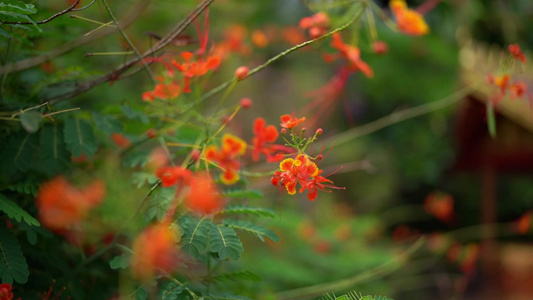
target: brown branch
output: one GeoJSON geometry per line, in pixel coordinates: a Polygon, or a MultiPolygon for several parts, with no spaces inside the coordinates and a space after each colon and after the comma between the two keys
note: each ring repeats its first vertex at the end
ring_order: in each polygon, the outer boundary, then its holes
{"type": "Polygon", "coordinates": [[[147,57],[162,49],[174,40],[179,35],[206,9],[207,9],[214,0],[203,0],[200,4],[168,34],[151,48],[150,50],[144,52],[141,56],[141,58],[136,57],[118,67],[104,75],[95,79],[80,84],[73,90],[62,94],[56,95],[51,98],[40,100],[43,102],[55,103],[75,96],[87,91],[100,84],[112,80],[119,80],[120,75],[128,70],[142,59],[147,57]]]}
{"type": "MultiPolygon", "coordinates": [[[[34,67],[72,50],[76,48],[114,33],[119,30],[115,27],[107,27],[95,32],[88,36],[84,36],[72,41],[66,43],[58,47],[43,55],[31,57],[26,59],[8,64],[0,67],[0,75],[7,73],[20,71],[34,67]]],[[[122,28],[125,28],[132,24],[133,22],[146,7],[150,0],[141,0],[136,6],[124,14],[124,18],[119,23],[122,28]]]]}
{"type": "Polygon", "coordinates": [[[71,11],[78,5],[81,0],[76,0],[76,2],[74,3],[69,7],[64,10],[57,13],[46,19],[42,21],[36,22],[31,22],[13,21],[0,21],[3,24],[22,24],[26,25],[41,24],[47,23],[54,19],[71,11]]]}

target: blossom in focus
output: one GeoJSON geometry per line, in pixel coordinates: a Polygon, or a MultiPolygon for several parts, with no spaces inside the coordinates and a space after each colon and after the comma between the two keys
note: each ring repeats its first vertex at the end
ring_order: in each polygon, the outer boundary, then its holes
{"type": "Polygon", "coordinates": [[[189,185],[189,190],[185,198],[185,203],[190,210],[201,215],[208,215],[220,211],[224,205],[224,201],[219,193],[216,185],[208,174],[199,173],[192,178],[189,185]]]}
{"type": "Polygon", "coordinates": [[[526,63],[526,57],[521,50],[519,45],[517,44],[512,44],[508,46],[508,49],[512,56],[517,59],[523,62],[524,63],[526,63]]]}
{"type": "MultiPolygon", "coordinates": [[[[350,70],[355,71],[359,70],[366,76],[370,78],[373,77],[373,71],[368,64],[361,60],[360,55],[360,48],[350,45],[344,43],[340,34],[335,32],[332,36],[332,40],[331,45],[334,49],[338,50],[340,55],[348,61],[350,68],[350,70]]],[[[337,57],[331,55],[326,57],[327,60],[333,60],[337,57]]]]}
{"type": "Polygon", "coordinates": [[[274,162],[282,160],[284,156],[282,152],[289,152],[292,150],[290,148],[280,145],[267,144],[275,142],[279,135],[278,131],[275,126],[271,125],[266,126],[266,121],[262,118],[256,118],[254,122],[253,131],[256,136],[252,139],[252,143],[254,147],[252,157],[254,161],[259,161],[259,154],[264,154],[267,158],[267,162],[274,162]]]}
{"type": "Polygon", "coordinates": [[[429,28],[422,15],[422,14],[408,8],[407,7],[405,0],[390,0],[390,7],[395,18],[399,30],[403,33],[409,35],[424,35],[429,32],[429,28]]]}
{"type": "Polygon", "coordinates": [[[232,184],[238,181],[239,177],[237,172],[240,168],[239,157],[245,153],[246,147],[246,143],[241,139],[230,134],[225,134],[222,139],[222,146],[220,150],[215,146],[211,146],[207,147],[205,154],[207,160],[215,162],[225,171],[221,177],[222,182],[226,184],[232,184]]]}
{"type": "Polygon", "coordinates": [[[292,116],[288,114],[287,114],[280,116],[281,123],[280,127],[281,126],[282,128],[291,129],[306,120],[305,116],[299,119],[294,116],[294,113],[292,116]]]}
{"type": "Polygon", "coordinates": [[[156,275],[164,274],[168,274],[176,267],[178,260],[178,252],[176,244],[179,235],[174,227],[170,226],[167,222],[152,225],[141,232],[134,241],[132,247],[134,253],[131,258],[131,272],[135,277],[144,281],[148,281],[156,275]]]}
{"type": "Polygon", "coordinates": [[[38,192],[36,200],[36,204],[39,211],[39,218],[43,225],[51,230],[60,231],[71,229],[79,224],[92,208],[100,204],[105,196],[105,186],[103,182],[99,180],[94,181],[83,189],[79,189],[73,186],[62,176],[58,176],[53,179],[42,184],[38,192]]]}
{"type": "Polygon", "coordinates": [[[221,62],[221,58],[217,55],[209,56],[204,59],[200,57],[195,61],[190,60],[195,56],[192,52],[182,52],[181,55],[185,62],[179,63],[175,60],[170,61],[174,67],[184,75],[184,81],[183,90],[186,94],[191,92],[190,85],[190,81],[193,77],[197,77],[205,75],[209,70],[217,69],[221,62]]]}
{"type": "Polygon", "coordinates": [[[308,192],[308,200],[313,201],[316,199],[318,190],[326,191],[325,188],[342,189],[332,185],[332,181],[320,175],[322,172],[314,162],[312,162],[308,156],[304,154],[300,154],[294,159],[290,158],[283,160],[280,164],[280,171],[276,171],[271,179],[272,185],[280,185],[286,188],[288,194],[293,196],[296,192],[296,187],[299,183],[301,187],[298,193],[303,193],[306,189],[308,192]]]}
{"type": "Polygon", "coordinates": [[[449,194],[442,193],[438,192],[431,192],[426,198],[424,204],[424,208],[426,212],[434,216],[438,219],[446,223],[450,223],[454,217],[454,201],[453,197],[449,194]]]}

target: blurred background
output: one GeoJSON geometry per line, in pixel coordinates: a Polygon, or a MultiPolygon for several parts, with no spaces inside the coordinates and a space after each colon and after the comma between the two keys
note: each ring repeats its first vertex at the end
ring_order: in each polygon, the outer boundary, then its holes
{"type": "MultiPolygon", "coordinates": [[[[332,292],[338,295],[350,291],[384,295],[396,299],[485,299],[516,300],[533,298],[533,243],[530,219],[533,205],[533,117],[528,99],[504,99],[495,111],[496,137],[490,137],[486,109],[492,95],[486,80],[488,73],[500,74],[504,71],[508,44],[518,43],[528,58],[527,63],[509,71],[533,89],[530,49],[533,45],[533,2],[529,0],[452,0],[434,1],[413,0],[406,3],[413,9],[426,2],[435,2],[436,7],[424,15],[430,29],[429,35],[415,37],[393,32],[377,13],[375,21],[378,39],[388,44],[388,51],[380,56],[373,51],[368,16],[344,30],[344,41],[357,43],[363,60],[375,71],[373,79],[354,73],[338,82],[342,61],[326,62],[322,55],[333,52],[329,38],[290,54],[238,85],[228,99],[231,104],[246,96],[253,100],[253,107],[238,114],[227,126],[227,132],[251,140],[253,119],[262,117],[270,124],[278,125],[280,115],[293,112],[308,119],[304,125],[310,133],[321,127],[325,132],[310,152],[317,155],[323,145],[329,152],[321,164],[325,174],[339,170],[329,178],[345,189],[319,193],[317,200],[309,202],[304,194],[286,195],[270,184],[269,177],[249,178],[250,186],[263,191],[264,199],[250,199],[250,204],[281,211],[279,216],[264,224],[281,235],[281,243],[263,243],[245,237],[243,259],[227,268],[244,269],[257,274],[262,280],[224,283],[228,289],[258,299],[313,299],[332,292]],[[393,113],[406,117],[411,108],[441,100],[467,88],[459,98],[427,113],[383,126],[374,122],[393,113]],[[338,140],[339,133],[352,132],[353,138],[338,140]]],[[[210,44],[230,43],[233,47],[229,56],[207,82],[207,90],[232,77],[235,69],[243,65],[255,67],[282,51],[309,38],[297,27],[300,19],[320,11],[328,13],[333,27],[344,24],[356,1],[326,0],[275,0],[265,1],[217,0],[210,7],[210,44]]],[[[116,33],[80,45],[25,70],[4,73],[1,106],[5,109],[21,109],[68,91],[78,84],[126,61],[127,55],[85,55],[91,53],[128,51],[130,46],[116,33]]],[[[145,71],[140,71],[112,83],[104,83],[78,96],[56,104],[56,110],[80,106],[82,115],[95,111],[112,114],[121,121],[126,137],[133,141],[156,124],[154,120],[143,120],[143,115],[156,114],[142,101],[141,94],[154,88],[145,71]],[[122,108],[126,106],[137,113],[126,114],[122,108]]],[[[78,18],[61,17],[41,27],[43,32],[24,32],[25,37],[8,45],[6,39],[0,40],[4,65],[46,53],[80,38],[99,26],[82,18],[88,18],[102,22],[110,21],[98,0],[91,8],[74,13],[78,18]]],[[[117,18],[135,17],[125,31],[141,52],[146,50],[197,5],[198,1],[125,1],[108,1],[117,18]]],[[[114,169],[106,151],[89,167],[116,183],[115,194],[131,189],[129,170],[114,169]]],[[[195,28],[190,27],[183,38],[165,49],[166,56],[198,48],[195,28]]],[[[38,1],[32,1],[39,10],[33,18],[38,21],[65,8],[69,1],[38,1]]],[[[272,171],[276,164],[255,164],[249,159],[244,168],[254,172],[272,171]]],[[[29,280],[38,288],[48,286],[45,271],[29,280]]],[[[182,130],[175,133],[180,141],[194,140],[194,133],[182,130]]],[[[109,295],[117,277],[100,286],[102,295],[109,295]]],[[[112,149],[112,141],[101,133],[98,138],[101,147],[112,149]]],[[[374,1],[389,16],[388,1],[374,1]]],[[[138,198],[146,192],[142,188],[125,193],[138,198]]],[[[2,141],[7,140],[11,128],[6,124],[2,129],[2,141]]],[[[155,64],[150,67],[158,75],[165,68],[155,64]]],[[[217,102],[212,99],[204,103],[207,110],[217,102]]],[[[33,254],[28,260],[41,260],[43,255],[33,254]]],[[[29,180],[20,173],[11,179],[29,180]]]]}

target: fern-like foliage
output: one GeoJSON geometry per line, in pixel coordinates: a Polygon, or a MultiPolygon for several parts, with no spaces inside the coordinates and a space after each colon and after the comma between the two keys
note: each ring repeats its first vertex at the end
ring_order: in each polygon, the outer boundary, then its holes
{"type": "Polygon", "coordinates": [[[149,200],[149,205],[145,214],[145,219],[149,221],[155,218],[160,221],[166,216],[166,212],[174,198],[175,198],[176,190],[175,188],[159,188],[158,191],[152,194],[149,200]]]}
{"type": "Polygon", "coordinates": [[[68,150],[72,151],[73,157],[80,157],[84,153],[89,157],[95,153],[97,149],[96,139],[91,125],[86,121],[79,119],[75,118],[71,118],[66,121],[64,129],[64,137],[66,145],[68,150]]]}
{"type": "Polygon", "coordinates": [[[111,269],[125,269],[129,266],[130,262],[131,254],[129,253],[124,253],[124,254],[117,256],[110,260],[109,264],[111,269]]]}
{"type": "Polygon", "coordinates": [[[33,4],[27,4],[22,1],[12,0],[4,0],[0,2],[0,36],[7,38],[19,37],[19,35],[15,34],[13,30],[17,28],[29,31],[35,31],[39,32],[42,31],[35,22],[29,15],[35,14],[37,11],[33,4]],[[2,21],[7,22],[16,22],[18,21],[29,22],[33,24],[33,26],[28,26],[17,24],[12,25],[8,24],[2,24],[2,21]]]}
{"type": "Polygon", "coordinates": [[[223,260],[228,259],[239,260],[241,254],[244,250],[241,242],[235,231],[231,227],[224,225],[217,225],[211,222],[211,227],[209,230],[209,239],[210,251],[214,253],[218,253],[219,259],[223,260]]]}
{"type": "Polygon", "coordinates": [[[8,144],[2,147],[2,158],[0,162],[2,167],[2,170],[9,174],[13,174],[19,171],[24,172],[33,167],[37,145],[37,134],[32,134],[28,133],[26,134],[18,134],[11,139],[8,144]]]}
{"type": "Polygon", "coordinates": [[[262,217],[263,216],[272,218],[276,216],[273,210],[264,208],[256,207],[251,207],[243,205],[229,205],[223,210],[218,213],[221,214],[248,214],[262,217]]]}
{"type": "Polygon", "coordinates": [[[211,277],[211,281],[216,282],[226,283],[227,282],[242,281],[242,280],[258,282],[262,280],[262,278],[258,275],[250,271],[244,270],[246,271],[240,271],[224,273],[211,277]]]}
{"type": "Polygon", "coordinates": [[[62,128],[55,124],[51,126],[46,126],[41,130],[40,137],[40,152],[39,152],[42,165],[44,170],[51,174],[62,171],[68,166],[70,155],[66,149],[65,146],[62,128]]]}
{"type": "Polygon", "coordinates": [[[329,294],[326,294],[318,300],[393,300],[393,299],[385,297],[386,296],[374,296],[368,295],[363,297],[361,293],[358,293],[354,291],[351,291],[346,294],[336,297],[333,293],[329,294]]]}
{"type": "Polygon", "coordinates": [[[233,228],[249,232],[257,236],[260,240],[264,242],[264,236],[275,242],[280,241],[280,237],[273,231],[271,230],[247,221],[241,220],[229,219],[225,219],[223,222],[224,224],[233,228]]]}
{"type": "Polygon", "coordinates": [[[21,182],[9,185],[8,188],[9,190],[18,192],[18,193],[27,195],[31,195],[35,197],[37,194],[38,189],[40,184],[30,181],[27,182],[21,182]]]}
{"type": "Polygon", "coordinates": [[[263,194],[261,191],[257,190],[231,190],[233,191],[228,191],[224,192],[222,196],[226,198],[246,198],[261,199],[263,198],[263,194]]]}
{"type": "Polygon", "coordinates": [[[183,232],[181,249],[188,253],[192,256],[197,259],[199,258],[202,252],[206,250],[207,244],[208,232],[211,226],[216,226],[210,221],[204,218],[200,219],[197,219],[187,215],[184,216],[179,219],[179,224],[183,232]]]}
{"type": "Polygon", "coordinates": [[[161,290],[160,295],[160,299],[165,300],[173,300],[184,299],[188,299],[188,295],[184,295],[185,287],[181,286],[174,283],[169,283],[161,290]]]}
{"type": "Polygon", "coordinates": [[[209,299],[226,300],[251,300],[250,298],[243,296],[234,295],[226,294],[218,294],[216,295],[212,294],[208,294],[210,295],[205,295],[201,298],[205,299],[209,299]]]}
{"type": "Polygon", "coordinates": [[[36,226],[40,226],[39,221],[32,216],[14,202],[6,198],[4,195],[0,194],[0,210],[7,214],[9,218],[13,219],[19,222],[23,221],[29,225],[36,226]]]}
{"type": "Polygon", "coordinates": [[[113,116],[107,115],[98,114],[93,112],[93,119],[98,130],[103,132],[108,136],[112,134],[113,133],[121,133],[124,131],[122,123],[121,123],[116,119],[113,116]]]}
{"type": "Polygon", "coordinates": [[[5,228],[0,228],[0,273],[2,277],[2,282],[12,284],[14,279],[18,283],[23,284],[27,282],[29,276],[29,272],[25,257],[23,255],[20,245],[11,231],[5,228]]]}

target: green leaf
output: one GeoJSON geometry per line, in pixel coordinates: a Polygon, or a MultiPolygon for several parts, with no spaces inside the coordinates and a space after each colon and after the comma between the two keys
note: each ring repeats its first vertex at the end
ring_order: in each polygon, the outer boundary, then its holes
{"type": "Polygon", "coordinates": [[[20,121],[22,126],[27,132],[32,133],[38,131],[42,118],[40,113],[35,111],[29,111],[20,115],[20,121]]]}
{"type": "Polygon", "coordinates": [[[263,236],[264,236],[275,242],[279,242],[280,238],[275,232],[271,230],[244,220],[226,219],[222,223],[233,228],[246,231],[254,234],[262,241],[264,241],[263,236]]]}
{"type": "Polygon", "coordinates": [[[128,153],[130,154],[126,155],[122,162],[122,166],[127,166],[133,168],[138,166],[143,167],[145,166],[148,161],[148,159],[149,151],[139,151],[141,152],[128,153]]]}
{"type": "Polygon", "coordinates": [[[220,214],[250,214],[258,216],[275,217],[275,214],[273,210],[264,208],[256,207],[250,207],[242,205],[229,205],[223,210],[217,213],[220,214]]]}
{"type": "Polygon", "coordinates": [[[124,114],[130,119],[134,119],[138,118],[142,123],[148,123],[149,121],[148,117],[142,112],[140,111],[134,110],[132,107],[125,105],[121,107],[124,114]]]}
{"type": "Polygon", "coordinates": [[[257,190],[234,190],[232,191],[227,191],[223,193],[223,197],[230,198],[246,198],[259,199],[263,199],[263,194],[261,191],[257,190]]]}
{"type": "Polygon", "coordinates": [[[496,132],[496,122],[494,108],[492,104],[493,103],[487,102],[486,113],[487,111],[487,122],[488,128],[490,135],[492,138],[496,138],[497,133],[496,132]]]}
{"type": "Polygon", "coordinates": [[[0,210],[7,214],[9,218],[14,219],[19,222],[23,221],[29,225],[40,226],[39,221],[33,217],[20,207],[14,202],[6,198],[4,195],[0,194],[0,210]]]}
{"type": "Polygon", "coordinates": [[[241,254],[244,250],[242,246],[242,243],[239,238],[235,232],[231,227],[223,225],[218,225],[211,223],[211,227],[209,230],[209,237],[210,251],[214,253],[218,253],[219,258],[222,260],[228,259],[238,260],[241,254]]]}
{"type": "Polygon", "coordinates": [[[11,231],[5,228],[0,228],[0,273],[2,276],[2,282],[12,284],[14,279],[18,283],[23,284],[27,282],[29,276],[29,272],[25,257],[23,255],[20,245],[11,231]]]}
{"type": "Polygon", "coordinates": [[[50,174],[52,174],[64,170],[68,166],[70,158],[70,153],[66,150],[64,142],[63,131],[57,124],[50,126],[46,126],[41,130],[40,139],[40,156],[41,162],[45,170],[50,174]]]}
{"type": "Polygon", "coordinates": [[[211,280],[215,282],[232,282],[244,280],[258,282],[262,281],[262,278],[258,275],[250,271],[244,270],[246,271],[240,271],[224,273],[217,275],[218,276],[211,277],[211,280]]]}
{"type": "Polygon", "coordinates": [[[93,113],[93,119],[95,123],[97,129],[103,132],[108,136],[109,136],[113,133],[123,133],[124,129],[123,130],[123,125],[118,120],[113,117],[109,115],[102,115],[97,113],[93,113]]]}
{"type": "Polygon", "coordinates": [[[6,38],[11,38],[11,35],[6,31],[1,28],[0,29],[0,35],[6,38]]]}
{"type": "Polygon", "coordinates": [[[15,191],[22,194],[31,195],[35,197],[37,194],[38,189],[40,184],[30,181],[26,182],[21,182],[14,184],[8,186],[8,190],[15,191]]]}
{"type": "Polygon", "coordinates": [[[147,184],[151,185],[155,184],[158,180],[158,179],[153,173],[143,172],[137,172],[132,174],[131,182],[138,188],[140,188],[147,184]]]}
{"type": "Polygon", "coordinates": [[[4,0],[0,2],[0,11],[10,12],[22,14],[35,14],[37,11],[34,5],[32,4],[27,4],[21,1],[13,0],[4,0]]]}
{"type": "Polygon", "coordinates": [[[91,156],[97,151],[97,146],[95,136],[92,128],[90,124],[86,121],[79,119],[75,119],[71,118],[66,121],[64,129],[64,136],[67,149],[71,151],[75,157],[80,157],[84,152],[87,157],[91,156]]]}
{"type": "Polygon", "coordinates": [[[124,254],[117,256],[110,260],[109,264],[111,269],[117,270],[118,269],[125,269],[129,266],[131,254],[129,253],[124,253],[124,254]]]}
{"type": "Polygon", "coordinates": [[[11,174],[18,170],[24,172],[26,171],[35,165],[35,159],[36,145],[37,135],[28,133],[26,134],[19,134],[14,137],[8,144],[3,152],[1,156],[2,169],[11,174]]]}
{"type": "Polygon", "coordinates": [[[183,232],[182,239],[181,238],[182,243],[181,248],[198,260],[202,251],[206,250],[207,245],[207,241],[208,231],[211,225],[215,225],[212,222],[204,218],[200,219],[197,219],[187,215],[185,215],[179,219],[179,224],[183,232]]]}
{"type": "Polygon", "coordinates": [[[219,294],[213,295],[215,294],[208,294],[210,295],[205,295],[201,298],[205,299],[209,299],[228,300],[251,300],[250,298],[243,296],[234,295],[228,294],[219,294]]]}
{"type": "Polygon", "coordinates": [[[152,193],[151,197],[149,201],[149,205],[145,215],[145,219],[150,221],[156,217],[159,221],[163,220],[170,205],[175,198],[176,192],[176,188],[159,188],[157,192],[152,193]]]}
{"type": "Polygon", "coordinates": [[[174,283],[169,283],[165,288],[161,290],[160,297],[160,299],[165,300],[174,300],[183,299],[184,295],[182,295],[183,291],[185,291],[185,287],[183,286],[178,285],[174,283]]]}

